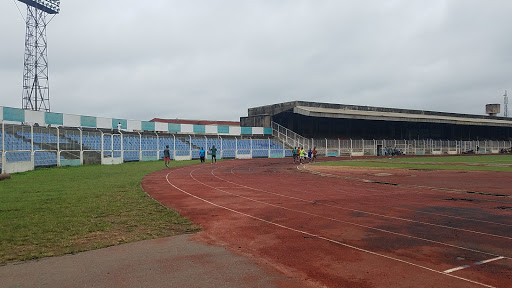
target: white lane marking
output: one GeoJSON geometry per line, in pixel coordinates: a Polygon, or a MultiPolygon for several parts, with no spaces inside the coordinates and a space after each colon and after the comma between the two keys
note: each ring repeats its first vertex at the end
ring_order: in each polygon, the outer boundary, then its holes
{"type": "Polygon", "coordinates": [[[473,263],[472,265],[465,265],[457,267],[443,271],[443,273],[451,273],[460,270],[468,268],[475,265],[480,265],[491,262],[507,258],[505,257],[499,256],[501,257],[497,257],[490,259],[481,261],[473,263]]]}
{"type": "MultiPolygon", "coordinates": [[[[410,211],[418,213],[429,214],[443,217],[459,219],[470,221],[480,222],[485,223],[502,226],[507,226],[512,227],[512,224],[501,223],[489,221],[478,219],[469,218],[443,214],[430,212],[420,211],[404,208],[393,207],[396,209],[410,211]]],[[[406,192],[396,194],[396,193],[392,195],[400,195],[405,194],[409,195],[414,194],[437,195],[440,195],[435,193],[430,193],[423,191],[416,191],[412,193],[406,192]]],[[[341,190],[335,190],[344,193],[346,194],[359,195],[361,194],[353,193],[341,190]]],[[[232,175],[234,175],[240,178],[244,178],[237,175],[234,171],[235,166],[230,169],[232,175]]],[[[407,201],[410,203],[425,204],[422,202],[417,202],[407,201]]],[[[383,195],[383,193],[379,193],[381,197],[389,197],[389,195],[383,195]]],[[[451,207],[452,209],[459,210],[464,210],[466,209],[451,207]]],[[[316,174],[317,171],[309,170],[312,174],[316,174]]],[[[364,188],[370,191],[377,191],[376,189],[372,189],[364,188]]],[[[405,187],[399,187],[402,188],[407,188],[405,187]]],[[[364,195],[370,197],[372,196],[364,195]]],[[[321,175],[324,176],[326,175],[321,175]]]]}
{"type": "Polygon", "coordinates": [[[461,266],[454,268],[443,271],[443,273],[448,273],[446,274],[453,272],[464,269],[472,266],[468,265],[464,265],[462,266],[461,266]]]}
{"type": "MultiPolygon", "coordinates": [[[[410,211],[412,212],[426,214],[434,215],[443,217],[459,219],[469,221],[479,222],[491,224],[495,225],[512,227],[512,224],[501,223],[484,220],[464,217],[449,215],[445,214],[422,211],[404,208],[402,207],[393,207],[393,209],[410,211]]],[[[370,195],[346,191],[342,189],[335,189],[334,191],[340,192],[346,195],[350,194],[351,195],[355,195],[367,197],[371,197],[375,199],[382,198],[389,198],[391,194],[389,193],[379,193],[379,195],[373,195],[375,194],[370,195]]],[[[429,193],[415,192],[407,193],[403,192],[399,192],[391,195],[395,196],[399,196],[404,195],[410,196],[416,194],[438,195],[440,194],[429,193]]],[[[375,189],[360,187],[366,191],[364,192],[376,192],[380,190],[375,189]]],[[[418,204],[424,205],[424,202],[407,200],[407,203],[418,204]]],[[[467,211],[467,209],[462,208],[450,207],[450,209],[461,211],[467,211]]],[[[404,188],[403,186],[398,188],[404,188]]]]}
{"type": "Polygon", "coordinates": [[[478,262],[474,263],[475,265],[479,265],[495,261],[500,260],[506,258],[502,256],[500,256],[495,258],[494,258],[478,262]]]}
{"type": "MultiPolygon", "coordinates": [[[[512,240],[512,238],[510,237],[499,235],[482,232],[466,229],[458,228],[450,226],[443,225],[430,223],[426,222],[412,220],[398,217],[387,216],[385,215],[368,212],[361,211],[357,210],[354,209],[354,211],[363,213],[367,213],[373,215],[378,215],[384,217],[406,221],[429,225],[446,228],[463,231],[473,233],[485,235],[507,239],[512,240]]],[[[313,174],[317,174],[323,176],[325,176],[321,173],[316,173],[315,171],[307,170],[309,171],[313,174]]],[[[336,177],[336,175],[328,174],[326,175],[332,175],[332,177],[336,177]]],[[[366,180],[364,181],[372,182],[374,182],[370,180],[366,180]]],[[[340,207],[340,209],[346,209],[341,207],[340,207]]]]}
{"type": "MultiPolygon", "coordinates": [[[[450,244],[428,239],[410,235],[400,233],[387,230],[364,225],[329,217],[322,216],[320,215],[294,209],[253,199],[248,197],[237,194],[232,193],[224,190],[220,187],[215,187],[204,183],[199,181],[190,173],[190,176],[197,182],[205,186],[209,187],[227,194],[246,199],[252,201],[271,206],[295,212],[325,219],[337,222],[356,226],[378,231],[419,240],[455,248],[469,251],[486,255],[495,256],[499,256],[499,255],[491,253],[473,249],[450,244]]],[[[213,172],[219,168],[211,170],[211,174],[219,179],[230,183],[230,181],[217,176],[213,172]]],[[[231,183],[238,185],[242,188],[256,190],[248,186],[231,183]]],[[[285,196],[280,194],[269,192],[264,192],[268,194],[273,194],[279,196],[285,196]]],[[[311,203],[310,200],[306,202],[311,203]]]]}
{"type": "MultiPolygon", "coordinates": [[[[347,247],[352,249],[370,254],[399,262],[430,271],[436,273],[444,275],[468,282],[479,285],[484,287],[497,288],[494,286],[492,286],[454,275],[448,274],[420,265],[396,258],[389,256],[364,249],[357,247],[344,243],[325,237],[304,231],[293,228],[280,224],[273,222],[248,214],[217,204],[190,193],[176,186],[168,180],[168,176],[173,172],[171,171],[166,175],[166,179],[168,183],[176,189],[192,197],[209,204],[222,209],[241,215],[275,226],[295,232],[313,237],[320,239],[342,246],[347,247]]],[[[189,173],[191,173],[202,168],[197,168],[189,173]]]]}
{"type": "MultiPolygon", "coordinates": [[[[361,213],[387,218],[409,222],[416,223],[433,226],[462,231],[472,233],[494,237],[504,238],[507,239],[512,240],[512,238],[510,237],[498,235],[482,232],[466,229],[443,225],[413,220],[404,218],[385,215],[356,209],[347,208],[339,206],[322,203],[316,203],[322,205],[329,207],[361,213]]],[[[305,202],[311,203],[312,201],[296,197],[275,193],[260,189],[251,187],[233,182],[219,177],[212,173],[216,177],[229,183],[257,191],[260,191],[266,193],[280,196],[305,202]]],[[[296,167],[301,171],[304,171],[299,169],[299,166],[296,167]]]]}
{"type": "MultiPolygon", "coordinates": [[[[307,169],[307,167],[303,167],[305,171],[306,169],[309,173],[325,177],[338,178],[360,182],[369,183],[373,183],[377,182],[377,181],[360,178],[340,175],[336,175],[307,169]]],[[[462,190],[449,188],[437,187],[433,187],[421,185],[404,184],[394,183],[398,187],[403,187],[434,190],[440,191],[444,191],[446,192],[459,194],[468,192],[466,190],[462,190]]],[[[508,204],[512,204],[512,202],[507,201],[503,201],[491,199],[487,199],[477,198],[481,201],[508,204]]],[[[474,196],[480,195],[481,196],[486,196],[488,197],[493,195],[483,194],[477,194],[481,192],[477,192],[474,196]]],[[[512,195],[505,195],[501,198],[512,198],[512,195]]],[[[437,195],[437,194],[425,192],[421,192],[421,194],[426,194],[437,195]]]]}

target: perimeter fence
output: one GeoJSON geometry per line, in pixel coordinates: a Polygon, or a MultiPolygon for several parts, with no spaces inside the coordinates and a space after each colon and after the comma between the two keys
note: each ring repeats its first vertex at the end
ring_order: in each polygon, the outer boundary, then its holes
{"type": "Polygon", "coordinates": [[[293,149],[293,147],[302,147],[306,150],[312,149],[316,149],[320,156],[336,157],[341,156],[376,156],[396,154],[405,155],[432,155],[455,154],[487,153],[494,154],[504,152],[512,148],[512,141],[484,140],[445,140],[423,139],[414,140],[396,139],[382,139],[378,140],[358,139],[330,139],[306,138],[278,124],[273,122],[272,125],[274,137],[283,142],[288,149],[293,149]]]}
{"type": "Polygon", "coordinates": [[[205,149],[207,158],[211,158],[209,151],[214,145],[217,150],[217,158],[235,158],[240,159],[263,158],[280,158],[292,156],[291,150],[295,147],[302,147],[306,150],[317,148],[318,156],[333,157],[346,156],[415,155],[431,155],[477,153],[498,153],[511,150],[512,142],[487,140],[471,141],[456,141],[427,139],[421,140],[318,139],[306,138],[273,123],[273,137],[252,136],[248,135],[235,137],[226,135],[178,134],[147,132],[133,132],[65,127],[49,127],[1,123],[0,147],[1,151],[0,167],[4,173],[11,173],[31,170],[37,167],[66,166],[75,166],[91,164],[116,164],[133,161],[151,161],[163,159],[163,150],[169,147],[171,158],[175,160],[199,159],[201,149],[205,149]]]}

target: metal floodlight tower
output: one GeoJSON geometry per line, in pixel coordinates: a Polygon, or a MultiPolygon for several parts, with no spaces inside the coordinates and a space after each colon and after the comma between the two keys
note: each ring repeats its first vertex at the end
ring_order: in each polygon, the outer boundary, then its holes
{"type": "Polygon", "coordinates": [[[22,104],[23,109],[39,111],[50,111],[48,71],[46,28],[48,24],[47,17],[48,14],[58,14],[60,10],[60,0],[17,0],[27,5],[25,48],[24,61],[23,83],[22,104]]]}

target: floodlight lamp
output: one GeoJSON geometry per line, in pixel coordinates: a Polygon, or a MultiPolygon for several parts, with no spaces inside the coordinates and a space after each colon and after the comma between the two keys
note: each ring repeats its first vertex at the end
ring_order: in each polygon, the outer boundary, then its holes
{"type": "Polygon", "coordinates": [[[17,0],[19,1],[26,4],[27,5],[43,11],[49,14],[58,14],[60,11],[60,1],[52,0],[17,0]]]}

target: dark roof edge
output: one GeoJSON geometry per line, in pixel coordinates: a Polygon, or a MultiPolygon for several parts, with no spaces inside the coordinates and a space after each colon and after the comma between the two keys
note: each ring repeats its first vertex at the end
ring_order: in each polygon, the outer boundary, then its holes
{"type": "MultiPolygon", "coordinates": [[[[302,101],[298,100],[296,101],[292,101],[250,108],[248,114],[251,115],[251,110],[257,111],[260,110],[273,110],[277,107],[281,107],[285,106],[293,108],[299,106],[314,107],[336,109],[346,109],[360,111],[372,111],[381,112],[398,113],[422,115],[444,116],[457,117],[461,117],[477,119],[483,119],[506,120],[512,121],[512,118],[497,116],[493,116],[470,114],[431,111],[425,110],[419,110],[396,108],[377,107],[356,105],[329,103],[302,101]]],[[[275,113],[274,115],[279,113],[275,113]]]]}

